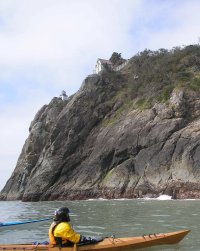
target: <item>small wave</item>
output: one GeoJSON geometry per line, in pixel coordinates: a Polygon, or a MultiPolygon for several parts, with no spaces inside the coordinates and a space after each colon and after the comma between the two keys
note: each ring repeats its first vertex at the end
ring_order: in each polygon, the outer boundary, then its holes
{"type": "Polygon", "coordinates": [[[92,198],[85,201],[104,201],[109,200],[104,198],[92,199],[92,198]]]}
{"type": "Polygon", "coordinates": [[[168,195],[160,195],[160,196],[156,198],[152,198],[146,197],[142,199],[146,200],[172,200],[172,197],[168,195]]]}
{"type": "Polygon", "coordinates": [[[157,198],[155,199],[160,200],[171,200],[173,198],[171,196],[167,195],[161,195],[157,198]]]}

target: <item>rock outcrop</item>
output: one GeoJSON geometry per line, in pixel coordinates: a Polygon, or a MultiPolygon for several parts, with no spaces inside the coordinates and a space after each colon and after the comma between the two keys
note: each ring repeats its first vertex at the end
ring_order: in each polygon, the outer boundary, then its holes
{"type": "MultiPolygon", "coordinates": [[[[130,100],[129,90],[127,84],[131,78],[130,69],[135,69],[131,63],[121,72],[111,72],[100,75],[91,75],[85,79],[79,91],[65,102],[58,98],[54,98],[49,104],[42,107],[31,124],[29,136],[25,143],[15,169],[0,195],[1,200],[21,200],[26,201],[101,198],[135,198],[147,196],[155,197],[161,194],[167,194],[177,198],[200,198],[200,97],[198,91],[188,90],[181,86],[174,85],[166,102],[160,101],[152,98],[152,88],[149,95],[152,102],[149,107],[142,106],[138,96],[132,95],[130,100]]],[[[155,89],[154,92],[155,96],[159,93],[155,89]]],[[[135,85],[138,80],[132,80],[135,85]]],[[[175,83],[175,79],[170,80],[175,83]]]]}

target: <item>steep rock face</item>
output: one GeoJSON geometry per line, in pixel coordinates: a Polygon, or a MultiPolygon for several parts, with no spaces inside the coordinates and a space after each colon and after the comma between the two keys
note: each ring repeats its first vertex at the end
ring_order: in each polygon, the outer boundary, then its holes
{"type": "Polygon", "coordinates": [[[177,198],[200,198],[200,98],[195,92],[187,93],[181,88],[174,88],[168,102],[155,102],[153,106],[146,109],[140,109],[135,106],[135,99],[127,108],[126,95],[121,98],[123,89],[127,80],[126,75],[111,72],[100,76],[96,75],[88,76],[77,93],[67,101],[63,101],[59,98],[54,98],[49,105],[45,105],[36,115],[30,127],[30,133],[20,155],[15,169],[0,195],[1,200],[16,200],[20,199],[24,201],[78,199],[97,198],[101,197],[108,198],[136,198],[146,196],[157,196],[161,194],[167,194],[177,198]]]}
{"type": "Polygon", "coordinates": [[[108,96],[111,97],[117,87],[95,75],[85,81],[80,91],[69,101],[64,102],[58,98],[54,98],[48,106],[44,106],[38,113],[31,124],[29,137],[24,146],[16,168],[1,194],[1,198],[10,200],[17,199],[36,201],[37,200],[70,199],[81,199],[95,197],[117,198],[124,197],[132,198],[147,195],[154,196],[165,193],[178,197],[182,197],[193,194],[198,195],[200,158],[200,120],[196,120],[190,123],[184,118],[185,111],[182,104],[184,100],[182,91],[172,94],[170,105],[156,104],[153,108],[142,111],[132,110],[127,113],[122,114],[120,118],[110,125],[104,126],[99,122],[112,110],[112,105],[106,103],[108,96]]]}
{"type": "Polygon", "coordinates": [[[34,200],[42,199],[49,188],[56,182],[66,177],[66,182],[68,179],[67,174],[72,172],[87,157],[89,149],[84,150],[84,143],[92,129],[102,120],[107,112],[111,109],[110,105],[105,103],[110,98],[116,93],[117,86],[107,82],[108,81],[97,75],[94,75],[87,78],[84,82],[80,90],[68,101],[63,101],[59,98],[54,98],[48,106],[44,106],[37,114],[30,127],[30,134],[23,148],[15,169],[11,177],[2,191],[1,198],[6,198],[11,200],[15,199],[34,200]]]}

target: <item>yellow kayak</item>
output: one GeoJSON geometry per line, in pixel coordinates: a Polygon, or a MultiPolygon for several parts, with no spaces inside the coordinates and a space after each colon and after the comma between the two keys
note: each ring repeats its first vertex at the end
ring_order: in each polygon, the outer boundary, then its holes
{"type": "Polygon", "coordinates": [[[42,245],[20,244],[0,245],[0,250],[9,251],[25,251],[25,250],[29,251],[33,250],[42,251],[61,251],[59,250],[66,251],[87,251],[91,250],[96,251],[123,251],[127,249],[135,249],[161,245],[166,245],[179,243],[191,230],[183,230],[179,231],[166,233],[153,234],[135,237],[119,238],[111,238],[113,237],[106,238],[102,241],[98,243],[94,244],[70,247],[64,247],[61,249],[58,247],[50,245],[42,245]]]}

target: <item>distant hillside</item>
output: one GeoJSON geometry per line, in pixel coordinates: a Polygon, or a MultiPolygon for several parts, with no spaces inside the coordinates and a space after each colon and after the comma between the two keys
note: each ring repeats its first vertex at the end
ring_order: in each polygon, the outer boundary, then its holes
{"type": "MultiPolygon", "coordinates": [[[[86,77],[79,91],[65,101],[55,97],[49,104],[42,107],[36,115],[30,126],[30,132],[20,155],[15,169],[0,195],[0,200],[21,200],[25,201],[77,199],[100,198],[122,198],[155,197],[165,193],[175,198],[200,198],[200,45],[192,45],[184,48],[174,48],[170,51],[163,49],[156,51],[145,50],[131,58],[126,66],[120,71],[116,72],[108,69],[99,75],[94,74],[86,77]]],[[[115,53],[110,59],[117,65],[125,61],[115,53]]]]}

